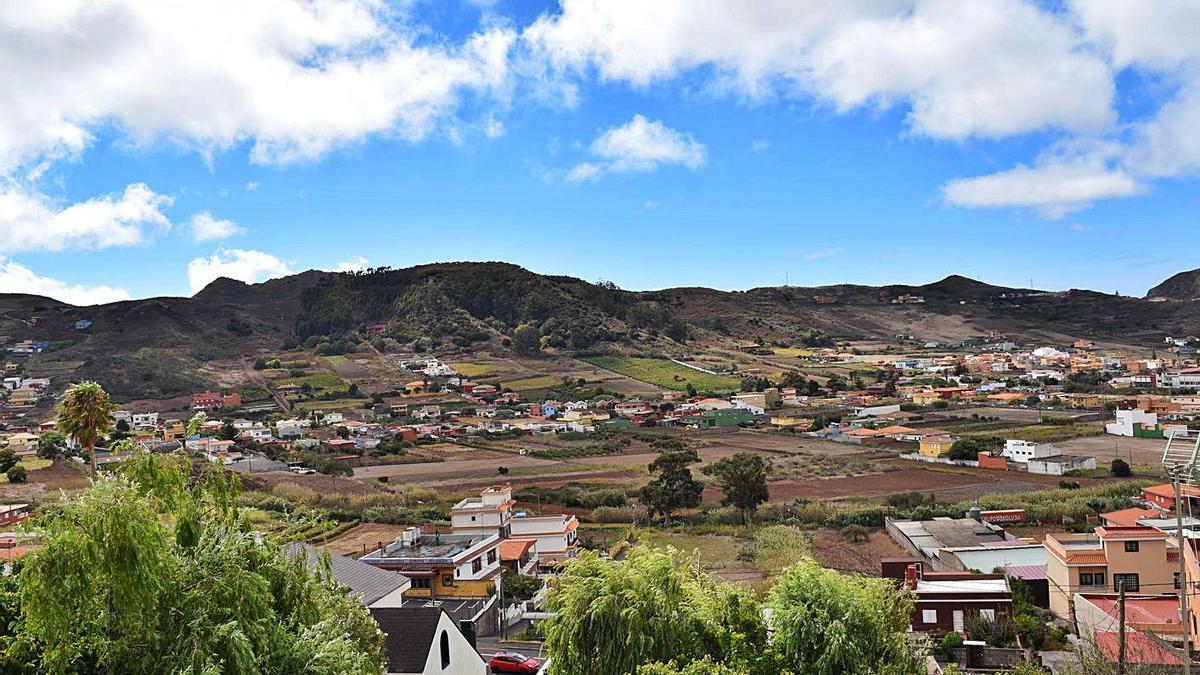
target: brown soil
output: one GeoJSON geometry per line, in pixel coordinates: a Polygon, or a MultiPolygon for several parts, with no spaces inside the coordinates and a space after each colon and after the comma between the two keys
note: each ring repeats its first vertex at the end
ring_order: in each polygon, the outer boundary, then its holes
{"type": "Polygon", "coordinates": [[[363,523],[347,530],[320,546],[333,554],[357,558],[377,548],[380,542],[385,543],[390,543],[400,536],[406,526],[377,523],[363,523]]]}
{"type": "Polygon", "coordinates": [[[882,530],[872,532],[866,542],[852,543],[842,536],[838,531],[831,529],[821,529],[816,531],[811,544],[813,555],[823,566],[845,572],[855,572],[873,576],[879,576],[881,558],[905,555],[904,550],[898,545],[882,530]]]}

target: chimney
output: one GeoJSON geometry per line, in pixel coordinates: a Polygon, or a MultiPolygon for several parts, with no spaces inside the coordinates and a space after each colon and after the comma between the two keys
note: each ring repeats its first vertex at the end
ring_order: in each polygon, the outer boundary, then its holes
{"type": "Polygon", "coordinates": [[[917,564],[909,564],[906,569],[905,584],[908,589],[913,590],[917,589],[919,576],[917,564]]]}

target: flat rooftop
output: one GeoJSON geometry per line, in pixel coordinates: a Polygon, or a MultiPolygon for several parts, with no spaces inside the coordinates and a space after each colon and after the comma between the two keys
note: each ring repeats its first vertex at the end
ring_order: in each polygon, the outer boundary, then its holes
{"type": "Polygon", "coordinates": [[[454,558],[463,552],[490,539],[498,539],[497,535],[423,534],[415,544],[406,545],[399,541],[385,545],[383,549],[377,549],[363,556],[362,560],[446,560],[454,558]]]}

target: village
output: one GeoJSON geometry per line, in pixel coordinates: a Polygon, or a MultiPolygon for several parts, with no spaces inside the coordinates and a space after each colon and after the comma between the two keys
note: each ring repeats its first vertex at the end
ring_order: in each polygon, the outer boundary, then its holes
{"type": "MultiPolygon", "coordinates": [[[[1196,536],[1190,510],[1200,493],[1185,485],[1189,515],[1178,526],[1173,486],[1160,479],[1171,456],[1194,461],[1200,435],[1200,363],[1196,337],[1170,338],[1143,356],[1086,342],[1025,347],[993,335],[952,345],[905,341],[809,349],[746,343],[692,360],[515,358],[490,356],[358,353],[330,358],[304,351],[265,355],[245,365],[246,382],[168,402],[134,401],[113,411],[113,432],[95,451],[98,466],[111,471],[131,455],[110,449],[129,442],[150,453],[183,453],[238,473],[249,491],[244,505],[263,529],[290,541],[295,554],[315,562],[328,550],[336,577],[359,595],[385,630],[410,608],[436,609],[456,635],[449,649],[479,654],[497,672],[537,671],[545,582],[584,548],[619,557],[643,544],[694,548],[714,576],[751,587],[768,583],[778,570],[763,549],[762,532],[781,527],[827,568],[891,579],[914,594],[911,632],[933,641],[937,658],[970,669],[1004,668],[1039,652],[1046,667],[1073,641],[1086,641],[1114,660],[1118,592],[1124,591],[1125,628],[1142,663],[1178,669],[1185,640],[1176,592],[1200,573],[1190,546],[1181,555],[1177,533],[1196,536]],[[658,527],[640,486],[655,476],[654,459],[680,451],[705,477],[698,501],[679,507],[670,528],[658,527]],[[730,457],[763,457],[765,489],[753,527],[726,519],[721,486],[706,469],[730,457]]],[[[55,490],[86,487],[86,461],[77,444],[55,429],[56,380],[39,372],[39,344],[24,340],[6,346],[0,443],[11,455],[1,493],[9,526],[17,525],[55,490]]],[[[13,528],[0,541],[6,560],[37,547],[37,538],[13,528]]],[[[433,644],[404,641],[392,658],[424,661],[433,644]]]]}

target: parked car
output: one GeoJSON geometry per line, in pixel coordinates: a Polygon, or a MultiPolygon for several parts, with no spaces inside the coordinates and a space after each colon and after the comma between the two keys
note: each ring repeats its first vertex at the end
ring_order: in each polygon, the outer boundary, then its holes
{"type": "Polygon", "coordinates": [[[540,665],[538,660],[526,656],[520,653],[511,651],[500,651],[493,656],[489,665],[492,673],[517,673],[529,675],[534,675],[539,672],[540,665]]]}

